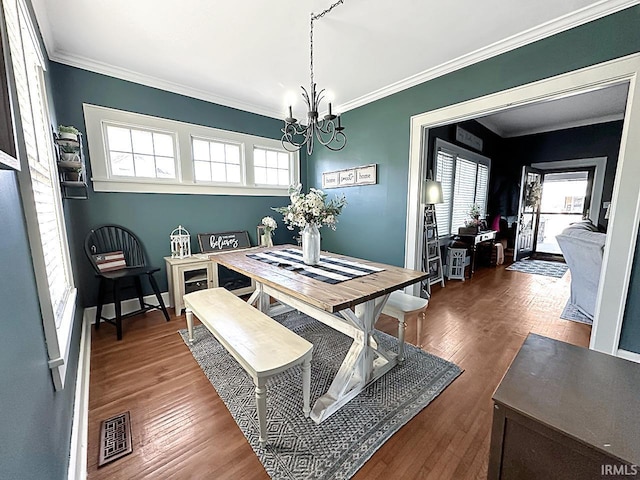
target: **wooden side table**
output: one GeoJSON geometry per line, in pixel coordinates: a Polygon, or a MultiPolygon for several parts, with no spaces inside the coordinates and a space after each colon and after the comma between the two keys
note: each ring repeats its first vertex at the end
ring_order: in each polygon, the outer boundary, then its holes
{"type": "Polygon", "coordinates": [[[488,472],[488,479],[519,480],[550,478],[557,479],[640,478],[640,365],[636,363],[530,333],[492,397],[495,403],[488,472]]]}
{"type": "Polygon", "coordinates": [[[488,242],[490,243],[493,249],[497,232],[493,230],[486,230],[488,231],[483,231],[476,234],[457,234],[457,239],[464,243],[466,243],[471,250],[470,279],[475,271],[475,264],[478,244],[488,242]]]}
{"type": "Polygon", "coordinates": [[[194,291],[222,286],[228,289],[237,295],[243,295],[251,293],[255,290],[255,281],[249,278],[228,270],[215,262],[216,254],[197,254],[184,258],[164,257],[166,265],[168,287],[170,299],[170,304],[174,307],[175,315],[179,316],[184,308],[183,296],[194,291]],[[229,273],[235,276],[233,281],[228,280],[229,273]],[[235,277],[240,277],[241,281],[237,282],[235,277]]]}

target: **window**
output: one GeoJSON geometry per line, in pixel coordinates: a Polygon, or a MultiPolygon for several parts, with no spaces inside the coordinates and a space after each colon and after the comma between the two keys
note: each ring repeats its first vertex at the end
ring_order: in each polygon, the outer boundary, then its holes
{"type": "Polygon", "coordinates": [[[256,184],[289,186],[290,169],[289,162],[290,164],[289,153],[281,151],[269,150],[261,148],[254,148],[254,175],[256,184]]]}
{"type": "Polygon", "coordinates": [[[111,171],[113,176],[159,178],[171,179],[176,177],[175,154],[175,143],[172,135],[148,130],[105,124],[105,137],[111,171]]]}
{"type": "Polygon", "coordinates": [[[436,205],[436,212],[439,230],[441,236],[457,234],[458,227],[463,226],[468,218],[469,209],[474,204],[478,205],[483,218],[486,214],[490,168],[490,159],[436,138],[435,159],[435,180],[442,182],[443,196],[443,203],[436,205]]]}
{"type": "Polygon", "coordinates": [[[192,143],[192,147],[195,176],[196,181],[209,181],[223,183],[233,183],[237,184],[241,183],[241,146],[237,144],[225,143],[217,141],[211,141],[193,138],[192,143]]]}
{"type": "Polygon", "coordinates": [[[84,111],[93,189],[100,192],[130,192],[196,194],[251,195],[288,196],[288,186],[299,183],[299,152],[290,153],[283,148],[279,140],[260,137],[92,105],[83,104],[84,111]]]}
{"type": "Polygon", "coordinates": [[[27,224],[50,367],[52,371],[55,387],[58,391],[64,387],[75,306],[76,291],[73,281],[56,167],[53,152],[53,143],[43,76],[44,62],[37,38],[26,7],[21,0],[3,1],[17,96],[17,116],[21,125],[23,143],[18,146],[22,170],[19,174],[20,188],[27,224]]]}

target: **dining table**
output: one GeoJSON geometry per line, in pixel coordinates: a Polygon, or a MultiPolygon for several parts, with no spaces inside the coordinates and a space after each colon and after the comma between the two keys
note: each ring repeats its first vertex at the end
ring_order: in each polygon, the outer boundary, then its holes
{"type": "Polygon", "coordinates": [[[327,392],[321,395],[315,402],[310,415],[314,422],[320,423],[356,396],[370,384],[385,374],[398,364],[397,354],[382,347],[376,339],[375,326],[390,293],[426,279],[428,274],[423,272],[328,252],[321,252],[320,263],[311,266],[304,264],[300,248],[293,245],[279,245],[217,254],[214,262],[254,279],[256,289],[247,301],[267,315],[274,305],[271,298],[282,304],[297,310],[350,337],[353,341],[327,392]]]}

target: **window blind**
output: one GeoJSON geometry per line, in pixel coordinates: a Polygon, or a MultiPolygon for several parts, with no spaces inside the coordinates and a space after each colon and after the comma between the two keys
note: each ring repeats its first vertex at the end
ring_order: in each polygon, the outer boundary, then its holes
{"type": "Polygon", "coordinates": [[[489,177],[489,169],[486,165],[482,164],[478,164],[477,180],[476,193],[475,203],[480,207],[481,217],[487,216],[486,206],[488,197],[489,177]]]}
{"type": "Polygon", "coordinates": [[[454,232],[460,227],[465,226],[465,220],[469,219],[468,213],[475,200],[477,164],[463,158],[458,157],[456,160],[456,171],[451,225],[454,232]]]}
{"type": "Polygon", "coordinates": [[[451,208],[453,196],[453,174],[454,158],[453,154],[438,148],[435,165],[436,175],[435,180],[441,182],[443,194],[443,203],[435,204],[439,235],[448,235],[451,230],[451,208]]]}
{"type": "Polygon", "coordinates": [[[434,166],[436,174],[435,179],[441,182],[443,193],[443,203],[435,205],[439,232],[440,236],[457,234],[459,227],[464,225],[471,207],[474,203],[480,208],[481,217],[486,216],[486,207],[488,195],[488,186],[490,171],[490,159],[474,153],[450,143],[436,139],[434,166]]]}
{"type": "MultiPolygon", "coordinates": [[[[51,368],[57,368],[66,363],[66,358],[73,317],[73,309],[68,306],[75,301],[75,296],[62,210],[62,202],[58,182],[43,79],[43,61],[35,34],[24,4],[18,0],[7,0],[3,3],[17,95],[17,103],[24,142],[23,170],[20,174],[21,190],[34,266],[51,368]]],[[[64,382],[64,371],[53,378],[57,389],[62,389],[64,382]]]]}

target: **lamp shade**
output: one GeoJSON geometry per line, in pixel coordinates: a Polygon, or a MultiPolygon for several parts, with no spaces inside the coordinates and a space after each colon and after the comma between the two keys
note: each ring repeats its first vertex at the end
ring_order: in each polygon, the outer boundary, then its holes
{"type": "Polygon", "coordinates": [[[434,204],[443,203],[443,195],[441,182],[428,179],[424,181],[423,192],[423,203],[428,204],[434,204]]]}

